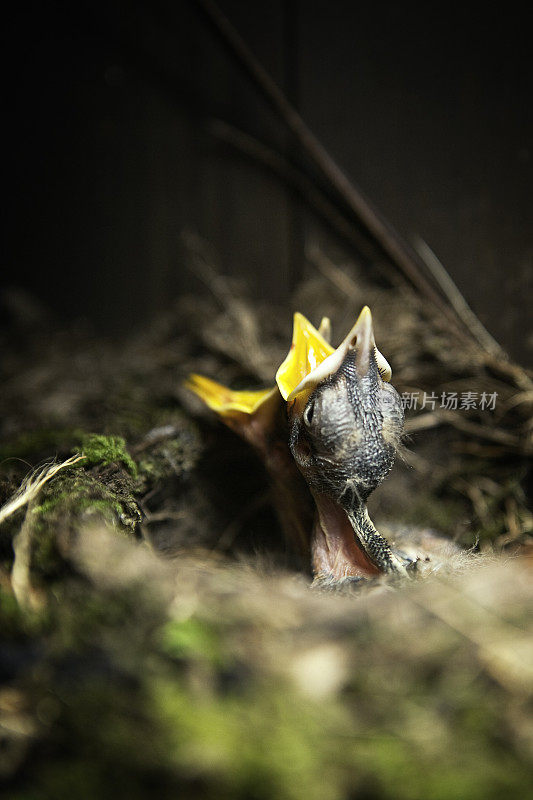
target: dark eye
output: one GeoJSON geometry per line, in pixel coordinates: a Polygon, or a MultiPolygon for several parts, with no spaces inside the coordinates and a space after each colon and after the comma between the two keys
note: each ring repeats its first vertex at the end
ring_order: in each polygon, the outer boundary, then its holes
{"type": "Polygon", "coordinates": [[[303,416],[304,423],[308,427],[311,425],[313,417],[314,411],[314,401],[311,401],[308,405],[304,411],[303,416]]]}

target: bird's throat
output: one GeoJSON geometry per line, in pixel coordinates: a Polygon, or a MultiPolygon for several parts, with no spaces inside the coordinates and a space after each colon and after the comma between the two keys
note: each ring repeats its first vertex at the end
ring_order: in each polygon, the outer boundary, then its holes
{"type": "Polygon", "coordinates": [[[369,557],[362,545],[357,530],[357,525],[367,519],[366,507],[360,509],[360,513],[350,518],[346,512],[340,505],[324,494],[313,492],[317,511],[314,524],[311,544],[313,567],[313,572],[317,578],[335,581],[350,577],[367,578],[379,575],[382,571],[369,557]]]}
{"type": "Polygon", "coordinates": [[[369,517],[365,502],[346,509],[324,494],[313,492],[317,510],[312,537],[311,548],[314,574],[317,578],[335,581],[350,577],[367,578],[386,573],[390,574],[407,575],[405,559],[392,550],[387,540],[376,529],[369,517]]]}

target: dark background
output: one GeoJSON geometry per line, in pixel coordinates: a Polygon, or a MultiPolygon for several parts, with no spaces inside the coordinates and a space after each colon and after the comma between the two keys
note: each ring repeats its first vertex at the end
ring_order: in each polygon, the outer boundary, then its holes
{"type": "MultiPolygon", "coordinates": [[[[180,233],[191,229],[210,243],[224,272],[247,278],[256,296],[285,301],[304,270],[304,245],[312,239],[337,253],[351,255],[283,182],[209,133],[212,119],[222,119],[268,143],[289,158],[299,159],[299,152],[276,117],[217,40],[193,2],[94,2],[90,4],[24,4],[11,8],[4,26],[4,158],[6,165],[4,287],[21,287],[43,301],[61,319],[85,318],[101,333],[125,333],[160,311],[183,291],[198,290],[198,282],[187,269],[180,233]]],[[[509,7],[455,10],[451,4],[365,4],[319,0],[274,0],[268,3],[219,0],[223,10],[338,163],[409,242],[420,235],[443,262],[482,321],[515,358],[532,363],[533,343],[530,320],[533,246],[533,142],[531,44],[528,24],[509,7]]]]}

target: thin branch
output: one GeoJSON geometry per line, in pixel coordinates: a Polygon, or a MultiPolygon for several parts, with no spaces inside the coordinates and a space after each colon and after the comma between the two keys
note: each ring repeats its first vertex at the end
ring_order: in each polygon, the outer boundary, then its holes
{"type": "Polygon", "coordinates": [[[357,285],[351,277],[338,266],[313,242],[308,244],[306,248],[306,260],[331,283],[339,292],[342,296],[357,297],[359,293],[357,285]]]}
{"type": "Polygon", "coordinates": [[[19,531],[13,539],[14,560],[11,572],[11,586],[16,599],[20,606],[27,607],[37,606],[33,592],[30,575],[31,569],[31,558],[33,534],[35,527],[35,517],[33,513],[33,507],[36,497],[29,502],[23,523],[19,531]]]}
{"type": "Polygon", "coordinates": [[[34,506],[41,490],[60,471],[77,463],[86,457],[82,455],[75,455],[63,462],[46,466],[26,479],[16,493],[0,510],[0,523],[6,520],[22,507],[27,506],[26,514],[22,526],[13,539],[14,560],[11,572],[11,586],[18,603],[22,606],[38,607],[39,603],[31,584],[31,563],[32,543],[35,526],[34,506]]]}
{"type": "Polygon", "coordinates": [[[412,433],[437,427],[444,424],[448,424],[460,431],[474,437],[491,441],[525,454],[533,454],[533,444],[527,438],[513,435],[502,429],[485,426],[463,418],[460,414],[452,411],[433,411],[408,420],[405,426],[406,433],[412,433]]]}
{"type": "Polygon", "coordinates": [[[293,165],[283,156],[274,149],[263,142],[220,119],[215,119],[208,125],[208,130],[214,137],[236,149],[243,154],[257,162],[281,179],[284,183],[297,192],[301,199],[340,236],[356,249],[363,257],[375,259],[376,252],[375,245],[370,244],[369,239],[360,233],[327,196],[304,172],[293,165]]]}
{"type": "Polygon", "coordinates": [[[447,298],[457,314],[483,349],[491,355],[507,360],[508,356],[503,349],[487,330],[469,306],[464,297],[439,259],[424,240],[417,238],[415,245],[418,252],[424,263],[438,285],[447,298]]]}
{"type": "Polygon", "coordinates": [[[256,317],[241,297],[231,290],[227,277],[219,274],[210,259],[208,247],[199,236],[189,231],[183,231],[181,238],[191,260],[190,269],[204,284],[208,288],[227,316],[234,324],[234,340],[237,346],[236,353],[232,353],[233,358],[238,358],[241,364],[262,380],[270,381],[272,369],[270,361],[261,344],[261,338],[256,317]]]}
{"type": "Polygon", "coordinates": [[[57,464],[47,465],[38,472],[33,474],[26,478],[19,489],[13,496],[0,510],[0,524],[21,508],[35,500],[37,496],[45,484],[49,481],[60,471],[77,463],[86,457],[82,455],[75,455],[63,462],[57,464]]]}

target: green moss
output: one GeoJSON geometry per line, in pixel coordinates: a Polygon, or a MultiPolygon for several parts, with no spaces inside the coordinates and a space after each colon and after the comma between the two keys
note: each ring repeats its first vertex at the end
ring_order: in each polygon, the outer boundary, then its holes
{"type": "Polygon", "coordinates": [[[102,514],[110,522],[119,522],[127,528],[135,527],[141,516],[133,496],[131,479],[120,481],[120,477],[114,476],[114,483],[112,487],[97,476],[81,468],[69,470],[59,475],[45,488],[43,501],[33,509],[33,513],[40,516],[45,523],[50,524],[54,514],[70,515],[73,521],[79,520],[82,515],[93,512],[102,514]]]}
{"type": "Polygon", "coordinates": [[[80,435],[80,444],[81,450],[86,459],[86,464],[89,466],[101,465],[106,466],[115,463],[122,463],[132,476],[137,476],[138,472],[137,467],[127,450],[125,440],[119,436],[106,436],[99,434],[88,433],[80,435]]]}
{"type": "Polygon", "coordinates": [[[350,734],[346,716],[334,705],[318,705],[281,684],[259,682],[241,696],[191,693],[180,681],[160,679],[152,683],[153,711],[167,729],[167,752],[174,769],[202,776],[208,788],[205,796],[211,798],[245,798],[289,800],[337,800],[343,797],[343,766],[335,752],[340,745],[333,731],[340,737],[350,734]]]}
{"type": "Polygon", "coordinates": [[[45,621],[45,614],[38,613],[26,608],[21,607],[13,595],[0,586],[0,627],[3,642],[18,639],[25,638],[39,633],[43,628],[45,621]]]}
{"type": "Polygon", "coordinates": [[[83,468],[84,461],[80,465],[61,472],[43,489],[41,503],[32,510],[37,524],[33,541],[32,566],[38,577],[47,581],[63,577],[70,542],[78,527],[92,515],[96,515],[107,524],[124,533],[134,533],[142,517],[134,496],[134,478],[122,467],[105,466],[100,469],[111,470],[111,474],[100,474],[96,468],[89,470],[83,468]],[[62,545],[57,544],[60,537],[62,545]]]}
{"type": "Polygon", "coordinates": [[[163,651],[174,657],[198,657],[203,658],[213,663],[222,663],[222,657],[219,633],[213,627],[194,619],[190,619],[181,622],[169,621],[160,632],[160,645],[163,651]]]}

